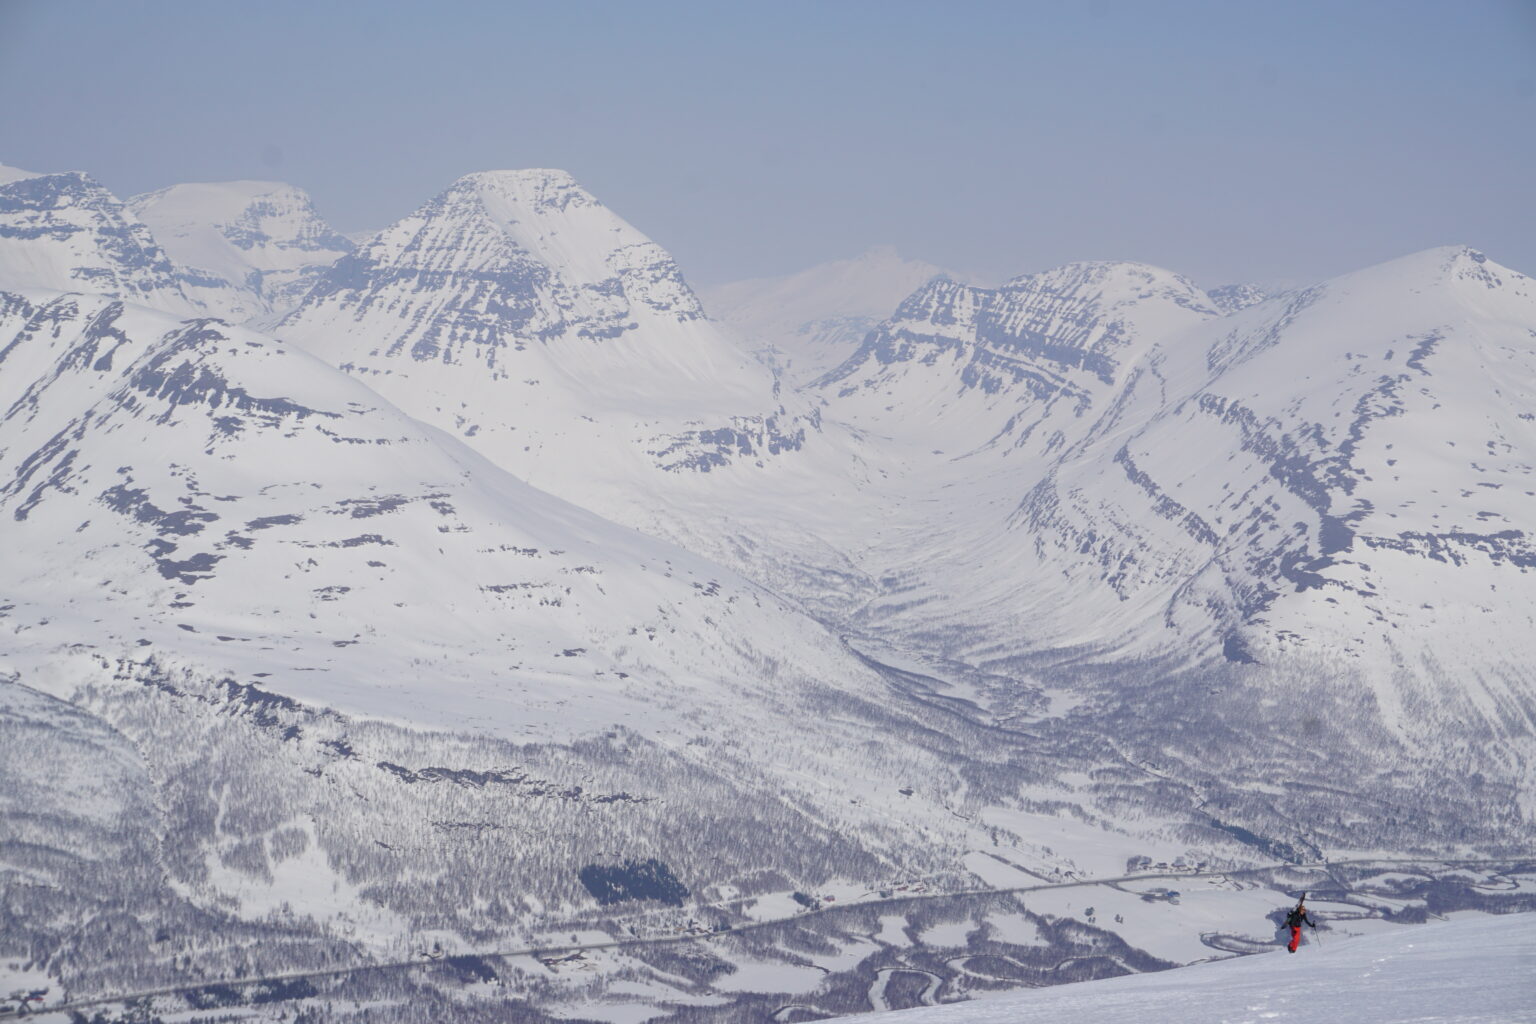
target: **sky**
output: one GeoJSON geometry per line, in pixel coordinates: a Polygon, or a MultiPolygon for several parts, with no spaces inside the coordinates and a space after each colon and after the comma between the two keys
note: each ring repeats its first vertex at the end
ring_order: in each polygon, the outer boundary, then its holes
{"type": "Polygon", "coordinates": [[[465,172],[512,167],[563,167],[612,209],[672,251],[694,285],[784,274],[880,245],[961,272],[999,279],[1080,259],[1136,259],[1178,270],[1205,284],[1315,280],[1437,244],[1470,243],[1517,270],[1536,272],[1536,0],[1295,0],[1014,2],[805,0],[682,2],[387,2],[0,0],[0,162],[34,171],[84,170],[122,197],[184,181],[283,180],[308,190],[321,214],[344,232],[380,228],[415,209],[465,172]]]}

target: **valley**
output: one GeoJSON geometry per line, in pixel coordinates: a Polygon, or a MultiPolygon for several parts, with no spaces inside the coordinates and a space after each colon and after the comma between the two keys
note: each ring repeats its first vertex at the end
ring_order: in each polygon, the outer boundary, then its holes
{"type": "Polygon", "coordinates": [[[1136,262],[1082,261],[983,288],[887,257],[713,294],[736,309],[707,309],[670,255],[559,170],[469,174],[374,236],[354,243],[325,226],[302,191],[276,182],[178,186],[122,202],[85,174],[5,172],[0,181],[0,973],[91,1019],[470,1020],[509,1006],[525,1020],[796,1021],[1165,967],[1270,948],[1273,910],[1309,888],[1332,928],[1364,934],[1441,914],[1532,910],[1536,452],[1536,282],[1463,245],[1431,249],[1294,291],[1208,294],[1187,277],[1136,262]],[[876,319],[869,303],[894,289],[906,295],[876,319]]]}

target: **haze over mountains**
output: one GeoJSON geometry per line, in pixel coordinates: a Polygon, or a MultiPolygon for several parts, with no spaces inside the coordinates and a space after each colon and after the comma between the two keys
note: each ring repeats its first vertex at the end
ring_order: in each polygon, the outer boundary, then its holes
{"type": "Polygon", "coordinates": [[[827,263],[784,277],[732,282],[704,290],[700,296],[712,316],[755,341],[768,344],[787,379],[796,384],[805,384],[845,361],[871,329],[888,316],[905,297],[935,277],[957,276],[937,266],[900,257],[893,247],[874,247],[855,258],[827,263]]]}
{"type": "Polygon", "coordinates": [[[329,227],[316,213],[307,195],[295,187],[276,183],[243,181],[173,186],[128,200],[128,209],[150,228],[169,256],[182,264],[201,268],[246,289],[269,311],[284,311],[303,298],[322,269],[356,247],[329,227]]]}
{"type": "MultiPolygon", "coordinates": [[[[327,227],[300,189],[274,183],[184,184],[122,202],[85,175],[6,172],[0,179],[0,693],[9,746],[4,870],[26,962],[73,993],[118,992],[128,976],[162,984],[444,949],[506,948],[548,933],[641,927],[658,903],[747,918],[918,884],[935,892],[1124,873],[1128,862],[1233,867],[1351,856],[1496,857],[1527,849],[1533,837],[1536,584],[1536,282],[1463,245],[1419,252],[1297,291],[1204,290],[1174,272],[1131,262],[1078,262],[982,288],[880,251],[784,279],[715,288],[702,304],[669,254],[558,170],[476,172],[356,246],[327,227]],[[81,783],[38,808],[51,764],[81,765],[81,783]],[[110,902],[146,935],[118,943],[101,922],[110,902]],[[636,899],[612,901],[593,879],[612,869],[636,899]]],[[[1135,955],[1178,960],[1153,937],[1135,955]]]]}

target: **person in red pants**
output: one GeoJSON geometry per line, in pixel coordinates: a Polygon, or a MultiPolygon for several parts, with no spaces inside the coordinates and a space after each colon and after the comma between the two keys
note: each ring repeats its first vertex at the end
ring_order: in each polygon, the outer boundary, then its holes
{"type": "Polygon", "coordinates": [[[1291,938],[1287,948],[1290,953],[1296,953],[1301,940],[1301,926],[1305,924],[1315,930],[1316,926],[1314,921],[1310,917],[1304,903],[1305,895],[1293,910],[1287,915],[1285,923],[1290,928],[1291,938]]]}

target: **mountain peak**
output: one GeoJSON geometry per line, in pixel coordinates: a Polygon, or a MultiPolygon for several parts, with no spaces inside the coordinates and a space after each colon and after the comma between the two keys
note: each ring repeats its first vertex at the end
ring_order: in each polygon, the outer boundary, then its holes
{"type": "Polygon", "coordinates": [[[568,172],[557,169],[534,168],[475,172],[461,177],[450,187],[449,192],[473,190],[499,220],[508,220],[515,208],[530,213],[567,213],[573,208],[602,208],[602,204],[579,184],[568,172]]]}
{"type": "MultiPolygon", "coordinates": [[[[98,193],[115,203],[116,198],[91,176],[81,171],[70,171],[33,174],[29,172],[17,171],[16,175],[0,182],[0,188],[4,188],[14,196],[30,196],[39,201],[54,202],[58,196],[72,192],[83,192],[98,193]]],[[[16,170],[7,167],[6,172],[16,170]]]]}
{"type": "Polygon", "coordinates": [[[468,173],[460,177],[454,184],[469,183],[481,187],[504,187],[527,188],[552,187],[561,188],[580,187],[573,175],[563,169],[549,168],[515,168],[511,169],[495,169],[468,173]]]}
{"type": "Polygon", "coordinates": [[[0,288],[52,290],[110,295],[179,315],[213,315],[242,319],[252,313],[237,289],[224,280],[177,265],[141,220],[118,198],[84,172],[70,171],[16,178],[0,185],[0,288]]]}
{"type": "Polygon", "coordinates": [[[1030,291],[1071,292],[1088,298],[1100,306],[1143,301],[1159,296],[1170,299],[1180,306],[1208,314],[1217,313],[1206,293],[1186,277],[1153,265],[1132,261],[1089,260],[1071,262],[1042,272],[1015,277],[1004,284],[1000,291],[1030,291]]]}
{"type": "Polygon", "coordinates": [[[290,308],[307,292],[322,269],[355,247],[330,227],[315,210],[308,194],[298,187],[282,182],[242,180],[225,182],[183,183],[129,199],[128,208],[151,229],[158,241],[175,261],[206,271],[249,291],[270,310],[290,308]]]}
{"type": "Polygon", "coordinates": [[[569,417],[570,410],[590,402],[610,415],[635,416],[635,436],[648,459],[671,466],[680,436],[697,433],[701,422],[725,423],[740,415],[757,423],[778,409],[771,372],[717,332],[667,252],[590,195],[564,170],[485,171],[465,176],[328,270],[300,306],[281,323],[284,334],[333,364],[373,378],[388,398],[456,433],[521,473],[537,460],[538,443],[569,446],[575,466],[583,437],[607,430],[595,417],[569,417]],[[472,395],[482,395],[484,413],[478,420],[454,417],[472,395]],[[665,419],[679,428],[669,433],[657,425],[665,419]]]}
{"type": "Polygon", "coordinates": [[[1480,250],[1465,244],[1450,244],[1421,250],[1379,263],[1339,278],[1345,280],[1362,275],[1388,274],[1423,281],[1475,270],[1509,274],[1515,272],[1497,263],[1480,250]]]}
{"type": "Polygon", "coordinates": [[[1026,445],[1041,458],[1068,445],[1094,423],[1089,410],[1098,411],[1121,384],[1125,373],[1157,340],[1218,315],[1206,294],[1182,276],[1144,264],[1108,261],[1083,261],[1016,278],[997,288],[979,288],[932,277],[903,301],[894,315],[871,331],[856,354],[817,381],[833,403],[831,415],[856,424],[859,429],[897,436],[919,423],[918,442],[944,435],[942,450],[970,452],[991,444],[1013,449],[1026,445]]]}
{"type": "Polygon", "coordinates": [[[1428,250],[1442,258],[1442,273],[1454,280],[1475,281],[1490,287],[1496,287],[1516,281],[1529,282],[1528,276],[1497,262],[1480,250],[1464,245],[1457,245],[1428,250]]]}
{"type": "Polygon", "coordinates": [[[1536,283],[1527,276],[1496,262],[1481,251],[1466,245],[1447,245],[1419,251],[1336,278],[1326,284],[1328,290],[1341,296],[1354,295],[1365,310],[1371,303],[1409,304],[1415,306],[1441,290],[1463,302],[1472,302],[1486,311],[1490,302],[1515,303],[1525,316],[1536,296],[1536,283]]]}
{"type": "MultiPolygon", "coordinates": [[[[563,170],[536,168],[473,172],[459,178],[421,208],[373,237],[365,247],[371,258],[390,263],[426,259],[432,269],[483,272],[500,267],[518,273],[544,274],[535,266],[557,267],[570,284],[581,287],[610,280],[619,269],[638,260],[649,263],[666,256],[652,241],[608,209],[563,170]]],[[[697,306],[690,292],[688,302],[697,306]]]]}

